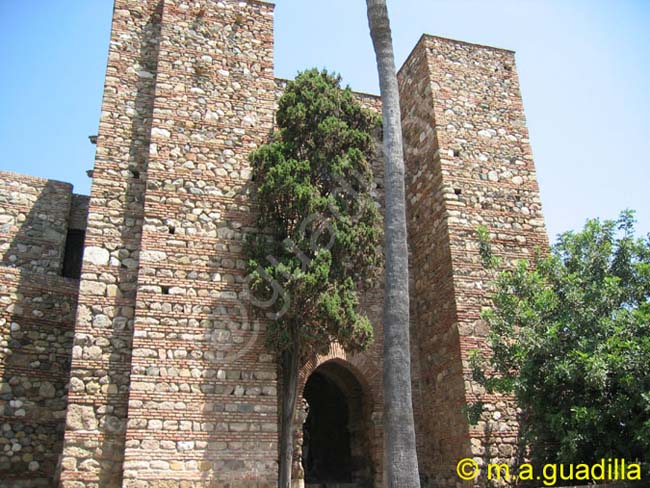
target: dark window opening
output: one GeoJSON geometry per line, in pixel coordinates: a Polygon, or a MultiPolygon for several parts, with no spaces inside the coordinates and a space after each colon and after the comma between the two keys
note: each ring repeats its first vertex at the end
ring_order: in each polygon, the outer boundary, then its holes
{"type": "Polygon", "coordinates": [[[169,293],[170,287],[168,286],[161,286],[162,295],[163,294],[168,295],[169,293]]]}
{"type": "Polygon", "coordinates": [[[453,149],[452,152],[453,152],[453,156],[455,157],[459,157],[461,153],[462,152],[458,149],[453,149]]]}
{"type": "Polygon", "coordinates": [[[462,194],[462,190],[460,188],[456,188],[455,190],[454,188],[454,192],[456,195],[460,195],[462,194]]]}
{"type": "Polygon", "coordinates": [[[65,246],[62,272],[62,276],[70,278],[79,279],[81,274],[82,261],[83,257],[83,251],[85,235],[85,231],[81,230],[72,229],[68,231],[65,246]]]}
{"type": "Polygon", "coordinates": [[[131,177],[134,179],[139,179],[140,177],[140,172],[137,170],[130,170],[131,177]]]}
{"type": "Polygon", "coordinates": [[[175,227],[173,226],[169,226],[168,229],[169,234],[175,234],[175,227]]]}

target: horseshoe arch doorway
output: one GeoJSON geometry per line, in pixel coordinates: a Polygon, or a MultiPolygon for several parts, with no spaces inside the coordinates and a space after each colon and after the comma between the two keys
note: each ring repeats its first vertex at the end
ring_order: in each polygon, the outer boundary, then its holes
{"type": "Polygon", "coordinates": [[[371,459],[369,437],[369,399],[357,377],[343,361],[334,359],[323,363],[311,373],[305,385],[303,396],[308,405],[308,414],[303,426],[302,463],[305,475],[305,488],[368,488],[372,487],[373,471],[371,459]]]}

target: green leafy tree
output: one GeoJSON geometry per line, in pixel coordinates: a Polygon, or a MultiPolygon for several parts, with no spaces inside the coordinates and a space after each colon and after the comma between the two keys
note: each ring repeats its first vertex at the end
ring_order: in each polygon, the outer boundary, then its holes
{"type": "MultiPolygon", "coordinates": [[[[650,239],[635,238],[633,212],[626,211],[615,221],[590,220],[581,232],[567,232],[561,235],[548,256],[539,257],[534,267],[520,261],[511,269],[499,273],[494,284],[493,307],[482,314],[491,329],[489,340],[493,353],[489,359],[474,357],[475,377],[491,391],[513,394],[522,412],[521,433],[536,462],[593,463],[605,457],[644,462],[646,471],[650,460],[650,239]]],[[[489,268],[499,264],[492,254],[485,229],[480,229],[479,236],[483,261],[489,268]]]]}
{"type": "Polygon", "coordinates": [[[279,103],[277,114],[277,131],[270,142],[256,150],[250,157],[256,184],[257,226],[262,232],[251,238],[248,244],[248,282],[252,297],[258,311],[270,319],[266,331],[266,344],[279,355],[283,376],[280,459],[280,488],[290,488],[293,448],[293,421],[296,405],[298,371],[303,361],[312,354],[327,352],[333,340],[352,352],[366,349],[373,339],[373,328],[367,317],[358,311],[358,291],[372,285],[381,264],[381,215],[370,194],[372,179],[370,164],[374,149],[373,133],[380,123],[379,117],[359,104],[349,88],[341,89],[339,76],[310,69],[288,83],[279,103]]]}

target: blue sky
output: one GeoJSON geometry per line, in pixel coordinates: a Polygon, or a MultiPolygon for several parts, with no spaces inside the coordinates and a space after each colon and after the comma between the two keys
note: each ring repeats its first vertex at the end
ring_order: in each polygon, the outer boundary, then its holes
{"type": "MultiPolygon", "coordinates": [[[[580,228],[589,217],[613,218],[624,208],[637,209],[639,234],[650,232],[650,28],[650,2],[643,0],[398,0],[388,0],[398,68],[423,32],[515,50],[547,226],[551,238],[561,231],[580,228]]],[[[88,193],[90,181],[84,173],[93,165],[94,149],[86,137],[97,132],[112,10],[112,0],[0,0],[0,168],[74,183],[76,192],[88,193]]],[[[341,72],[345,82],[358,91],[378,93],[375,63],[365,15],[365,2],[358,0],[280,0],[276,1],[275,47],[276,77],[291,78],[301,69],[317,66],[341,72]]]]}

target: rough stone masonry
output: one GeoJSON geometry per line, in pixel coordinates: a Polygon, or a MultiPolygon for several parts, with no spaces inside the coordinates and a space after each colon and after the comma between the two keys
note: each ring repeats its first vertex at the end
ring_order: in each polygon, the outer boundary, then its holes
{"type": "MultiPolygon", "coordinates": [[[[0,487],[114,488],[193,487],[269,488],[277,484],[279,379],[276,359],[263,347],[263,324],[253,320],[246,297],[242,242],[255,230],[248,153],[266,141],[273,128],[275,104],[284,84],[273,73],[273,4],[257,0],[116,0],[90,198],[73,194],[69,184],[0,171],[0,487]]],[[[472,380],[468,360],[470,350],[485,347],[486,329],[478,314],[489,303],[484,292],[489,279],[480,265],[476,227],[486,225],[504,262],[532,257],[535,248],[548,245],[512,51],[423,35],[399,72],[405,149],[411,277],[413,386],[419,459],[424,486],[473,486],[456,478],[455,463],[468,455],[482,462],[515,462],[517,435],[516,408],[508,398],[487,396],[472,380]],[[461,407],[477,399],[487,402],[487,411],[478,425],[470,425],[461,407]]],[[[377,341],[367,353],[351,355],[334,343],[328,355],[308,359],[299,376],[308,406],[301,412],[296,469],[298,483],[344,483],[351,487],[382,486],[382,292],[380,284],[362,300],[376,330],[377,341]]],[[[375,165],[376,198],[382,202],[382,163],[379,151],[375,165]]],[[[379,111],[379,97],[358,95],[365,105],[379,111]]]]}

